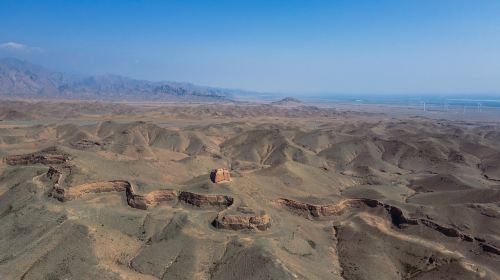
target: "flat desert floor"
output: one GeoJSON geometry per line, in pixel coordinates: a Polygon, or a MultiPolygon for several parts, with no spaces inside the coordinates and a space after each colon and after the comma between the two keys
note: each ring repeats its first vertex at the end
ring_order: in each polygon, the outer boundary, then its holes
{"type": "Polygon", "coordinates": [[[0,110],[0,279],[500,279],[500,123],[494,121],[450,120],[408,115],[395,115],[379,110],[375,113],[302,106],[293,107],[253,104],[124,104],[71,102],[65,103],[2,101],[0,110]],[[213,183],[209,172],[219,168],[227,168],[232,180],[213,183]]]}

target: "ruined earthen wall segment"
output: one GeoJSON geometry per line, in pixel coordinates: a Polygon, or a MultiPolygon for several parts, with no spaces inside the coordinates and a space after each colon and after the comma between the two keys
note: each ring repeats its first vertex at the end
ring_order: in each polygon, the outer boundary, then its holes
{"type": "Polygon", "coordinates": [[[144,195],[134,194],[131,189],[127,191],[127,202],[130,207],[139,209],[146,210],[151,207],[155,206],[162,202],[175,200],[178,196],[178,192],[175,190],[167,189],[155,190],[148,193],[144,195]]]}
{"type": "Polygon", "coordinates": [[[449,237],[457,238],[463,241],[470,242],[478,241],[481,248],[486,251],[496,254],[500,254],[500,250],[493,245],[487,243],[479,238],[474,237],[462,232],[454,227],[441,225],[425,218],[416,218],[414,219],[406,217],[401,209],[395,206],[390,205],[371,199],[347,199],[338,203],[330,204],[318,205],[306,203],[284,198],[280,198],[272,201],[278,205],[283,206],[287,209],[296,214],[308,217],[316,218],[341,215],[346,211],[355,208],[359,208],[364,205],[371,208],[378,207],[383,207],[391,217],[392,224],[400,228],[407,225],[422,225],[437,231],[446,236],[449,237]]]}
{"type": "Polygon", "coordinates": [[[55,185],[52,192],[52,196],[61,201],[65,201],[72,200],[79,198],[87,194],[93,193],[116,192],[126,192],[127,189],[131,189],[131,185],[128,181],[120,180],[114,180],[110,181],[101,181],[89,183],[84,184],[68,188],[60,188],[55,185]]]}
{"type": "Polygon", "coordinates": [[[210,174],[211,181],[215,183],[226,182],[230,182],[231,180],[229,170],[224,168],[220,168],[218,169],[212,170],[210,174]]]}
{"type": "Polygon", "coordinates": [[[247,229],[252,230],[258,230],[262,231],[266,230],[271,227],[271,219],[269,215],[265,214],[252,216],[240,215],[226,215],[220,212],[213,223],[214,227],[222,229],[239,230],[247,229]]]}
{"type": "MultiPolygon", "coordinates": [[[[155,190],[143,195],[135,194],[131,185],[128,181],[122,180],[114,180],[110,181],[101,181],[84,184],[67,188],[61,188],[54,184],[52,192],[52,196],[60,201],[67,201],[76,199],[88,194],[115,192],[124,192],[129,206],[136,208],[145,210],[162,202],[176,200],[198,207],[209,207],[221,210],[227,208],[233,204],[234,199],[230,196],[217,194],[199,194],[186,191],[180,191],[169,189],[165,189],[155,190]]],[[[49,170],[50,174],[55,171],[49,170]]]]}
{"type": "Polygon", "coordinates": [[[69,160],[68,156],[61,153],[56,152],[56,150],[45,150],[47,151],[42,151],[34,153],[29,154],[15,155],[8,156],[4,158],[5,163],[12,166],[21,165],[31,165],[36,164],[53,165],[64,164],[68,162],[69,160]]]}
{"type": "Polygon", "coordinates": [[[202,194],[198,194],[185,191],[179,192],[179,200],[192,205],[200,207],[205,206],[212,206],[220,209],[224,209],[228,207],[233,204],[233,198],[229,196],[223,195],[202,194]]]}

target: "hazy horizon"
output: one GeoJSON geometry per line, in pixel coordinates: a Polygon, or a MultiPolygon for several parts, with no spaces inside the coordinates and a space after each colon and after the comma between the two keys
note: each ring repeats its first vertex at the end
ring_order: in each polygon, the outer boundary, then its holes
{"type": "Polygon", "coordinates": [[[202,1],[106,1],[68,2],[0,1],[0,25],[8,27],[0,29],[0,57],[15,57],[58,71],[83,74],[115,74],[143,80],[188,82],[201,85],[304,96],[355,95],[404,95],[427,94],[475,96],[500,96],[500,17],[500,2],[488,1],[427,1],[329,1],[258,1],[233,3],[229,1],[206,2],[202,1]]]}

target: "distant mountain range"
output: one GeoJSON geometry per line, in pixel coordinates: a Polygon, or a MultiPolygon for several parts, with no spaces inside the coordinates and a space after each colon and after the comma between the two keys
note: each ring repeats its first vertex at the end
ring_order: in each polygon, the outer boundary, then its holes
{"type": "Polygon", "coordinates": [[[116,75],[81,76],[51,71],[41,66],[13,58],[0,59],[0,97],[6,98],[67,99],[127,100],[134,101],[222,101],[230,101],[235,95],[252,95],[257,93],[239,90],[200,86],[188,83],[168,82],[154,82],[142,80],[138,80],[116,75]]]}

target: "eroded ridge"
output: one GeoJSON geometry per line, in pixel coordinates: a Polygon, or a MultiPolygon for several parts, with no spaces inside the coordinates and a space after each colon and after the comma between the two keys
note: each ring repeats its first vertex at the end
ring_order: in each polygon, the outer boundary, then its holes
{"type": "Polygon", "coordinates": [[[55,165],[66,164],[69,160],[69,156],[59,150],[55,147],[51,147],[34,153],[8,156],[4,158],[5,163],[12,166],[21,165],[32,165],[36,164],[51,165],[55,165]]]}
{"type": "Polygon", "coordinates": [[[258,230],[262,231],[266,230],[271,227],[271,217],[267,214],[253,215],[249,216],[245,215],[228,215],[223,213],[219,213],[216,218],[213,222],[212,225],[217,228],[221,229],[240,230],[246,229],[253,230],[258,230]]]}
{"type": "Polygon", "coordinates": [[[499,249],[492,245],[487,243],[483,239],[470,236],[453,227],[444,226],[425,218],[410,218],[406,217],[401,209],[395,206],[383,203],[379,201],[371,199],[347,199],[338,203],[319,205],[301,202],[290,199],[282,198],[272,201],[284,207],[292,212],[309,218],[317,218],[324,217],[339,216],[355,208],[359,208],[364,205],[372,208],[379,207],[383,207],[387,212],[390,215],[392,224],[400,228],[406,225],[423,225],[437,231],[446,236],[460,239],[460,240],[468,242],[479,242],[479,246],[485,251],[498,255],[500,255],[500,249],[499,249]]]}

